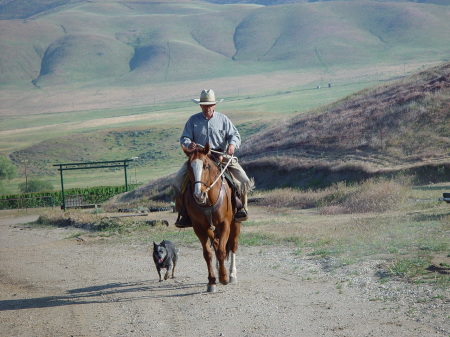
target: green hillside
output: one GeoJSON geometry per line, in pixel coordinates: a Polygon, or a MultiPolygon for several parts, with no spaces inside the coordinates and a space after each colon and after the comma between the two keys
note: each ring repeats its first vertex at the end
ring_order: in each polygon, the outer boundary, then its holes
{"type": "Polygon", "coordinates": [[[375,175],[404,172],[424,178],[426,182],[450,180],[450,62],[441,66],[412,75],[403,79],[364,90],[332,104],[318,109],[315,116],[299,116],[279,122],[276,126],[267,129],[250,137],[240,151],[240,161],[252,176],[256,176],[259,187],[299,186],[303,187],[326,186],[334,181],[345,180],[357,180],[375,175]]]}
{"type": "MultiPolygon", "coordinates": [[[[263,6],[252,4],[219,5],[202,2],[142,2],[109,0],[84,2],[41,2],[42,11],[26,20],[0,20],[0,36],[2,51],[0,62],[0,83],[4,86],[32,83],[39,87],[81,84],[98,85],[133,85],[173,81],[186,81],[303,68],[320,69],[326,73],[332,73],[336,67],[375,64],[440,61],[447,60],[450,49],[450,8],[446,6],[419,3],[360,1],[348,2],[336,1],[263,6]]],[[[14,12],[8,6],[18,5],[17,12],[25,12],[25,3],[18,1],[4,2],[0,9],[4,16],[14,12]]]]}
{"type": "MultiPolygon", "coordinates": [[[[363,175],[377,171],[425,165],[427,160],[435,164],[445,163],[449,155],[441,150],[447,142],[443,128],[437,138],[429,137],[431,144],[418,146],[414,138],[416,127],[423,131],[419,139],[424,139],[431,128],[420,124],[421,119],[399,125],[377,124],[373,128],[356,123],[369,117],[354,116],[356,122],[344,125],[335,120],[336,130],[328,130],[325,125],[313,120],[305,125],[329,131],[310,138],[318,144],[329,141],[330,134],[342,132],[361,135],[361,139],[348,140],[347,148],[309,148],[300,155],[294,149],[299,139],[295,135],[306,127],[298,120],[324,112],[315,108],[329,104],[359,90],[448,60],[450,52],[450,7],[445,4],[373,1],[273,2],[277,7],[251,3],[218,4],[192,1],[16,1],[0,2],[0,154],[10,155],[19,170],[19,179],[23,178],[24,162],[28,161],[28,172],[38,177],[48,177],[56,185],[59,179],[51,164],[62,162],[120,159],[138,156],[142,160],[137,164],[148,181],[175,171],[184,159],[176,144],[184,122],[195,110],[189,99],[197,97],[201,89],[212,87],[225,102],[223,109],[239,128],[245,141],[254,134],[287,118],[296,116],[296,129],[288,131],[290,141],[271,153],[265,162],[242,149],[243,161],[259,169],[255,174],[265,175],[272,159],[281,153],[298,167],[321,166],[328,170],[332,167],[345,167],[334,160],[343,159],[363,175]],[[386,135],[386,128],[394,130],[391,135],[386,135]]],[[[382,105],[378,99],[361,98],[372,102],[367,111],[374,111],[397,99],[385,95],[382,105]]],[[[91,185],[99,182],[98,172],[83,177],[83,184],[91,185]]],[[[408,84],[410,92],[430,90],[408,84]]],[[[8,183],[7,189],[15,189],[18,183],[14,180],[8,183]]],[[[390,87],[397,97],[407,96],[390,87]]],[[[111,182],[108,171],[101,179],[111,182]]],[[[328,117],[343,115],[339,109],[328,117]]],[[[72,183],[79,186],[79,178],[74,177],[72,183]]],[[[438,125],[447,125],[441,117],[438,125]]],[[[299,148],[307,146],[300,141],[299,148]]]]}
{"type": "MultiPolygon", "coordinates": [[[[249,99],[229,99],[220,105],[220,111],[226,111],[239,129],[243,139],[243,145],[238,154],[241,163],[250,175],[255,177],[259,189],[286,186],[319,187],[343,180],[349,181],[362,179],[381,174],[395,174],[401,172],[412,174],[428,182],[449,180],[450,174],[450,62],[439,66],[406,77],[402,79],[371,87],[339,100],[320,106],[325,94],[338,95],[339,88],[316,89],[249,99]],[[314,98],[318,100],[314,109],[307,110],[306,104],[314,98]]],[[[73,128],[78,124],[82,125],[91,112],[79,113],[73,119],[71,135],[50,138],[11,153],[10,157],[21,173],[16,180],[10,182],[8,188],[13,191],[18,182],[23,180],[24,164],[26,160],[29,177],[45,178],[58,187],[59,181],[58,173],[53,164],[59,163],[101,161],[139,157],[138,161],[133,164],[140,182],[146,183],[175,173],[186,158],[179,147],[178,141],[185,119],[197,109],[192,103],[188,105],[174,105],[171,109],[150,111],[143,108],[146,114],[123,116],[136,119],[131,126],[111,129],[83,131],[88,130],[86,125],[79,130],[73,128]]],[[[121,172],[95,171],[72,173],[65,178],[69,187],[121,184],[123,178],[121,172]]],[[[61,128],[71,119],[69,114],[48,114],[47,124],[52,118],[54,123],[53,129],[61,128]]],[[[101,113],[112,116],[113,111],[94,112],[99,118],[101,113]]],[[[35,141],[40,137],[37,133],[31,137],[35,141]]],[[[87,125],[96,123],[88,120],[87,125]]]]}
{"type": "Polygon", "coordinates": [[[58,174],[52,164],[59,163],[88,162],[124,159],[132,157],[139,157],[138,165],[151,165],[156,159],[159,163],[164,162],[168,165],[172,165],[179,158],[179,145],[173,140],[179,137],[177,128],[163,127],[140,128],[126,129],[77,134],[50,139],[19,151],[13,152],[10,157],[16,163],[20,165],[26,160],[28,161],[28,173],[34,176],[53,176],[58,174]]]}

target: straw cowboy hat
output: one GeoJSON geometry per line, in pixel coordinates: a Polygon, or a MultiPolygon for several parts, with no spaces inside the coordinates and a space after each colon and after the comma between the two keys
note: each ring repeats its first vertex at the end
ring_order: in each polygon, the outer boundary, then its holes
{"type": "Polygon", "coordinates": [[[193,102],[200,105],[213,105],[219,103],[223,101],[223,99],[219,100],[221,101],[216,101],[215,94],[213,90],[211,89],[205,89],[201,92],[200,99],[192,99],[193,102]]]}

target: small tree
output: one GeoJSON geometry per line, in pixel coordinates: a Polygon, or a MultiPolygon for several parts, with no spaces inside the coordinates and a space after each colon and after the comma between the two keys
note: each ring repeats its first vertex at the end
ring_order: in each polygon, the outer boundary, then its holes
{"type": "Polygon", "coordinates": [[[10,160],[5,156],[0,156],[0,180],[9,179],[10,179],[14,178],[17,174],[16,168],[10,160]]]}
{"type": "Polygon", "coordinates": [[[39,180],[35,179],[37,180],[30,180],[28,181],[28,185],[27,187],[27,183],[24,182],[19,184],[19,189],[22,193],[29,192],[34,192],[49,191],[54,190],[53,186],[50,182],[46,181],[39,180]]]}

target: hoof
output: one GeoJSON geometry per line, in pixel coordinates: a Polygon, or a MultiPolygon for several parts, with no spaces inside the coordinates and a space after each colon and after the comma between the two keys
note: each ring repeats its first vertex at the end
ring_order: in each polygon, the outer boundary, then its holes
{"type": "Polygon", "coordinates": [[[230,279],[230,284],[237,284],[237,278],[233,276],[231,276],[230,279]]]}
{"type": "Polygon", "coordinates": [[[208,285],[207,287],[207,291],[208,293],[212,293],[216,291],[216,285],[208,285]]]}

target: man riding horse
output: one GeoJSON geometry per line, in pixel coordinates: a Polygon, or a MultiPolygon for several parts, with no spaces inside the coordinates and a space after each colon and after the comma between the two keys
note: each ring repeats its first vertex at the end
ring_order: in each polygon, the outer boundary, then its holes
{"type": "MultiPolygon", "coordinates": [[[[233,156],[236,149],[240,146],[241,142],[239,132],[227,116],[219,112],[215,111],[216,104],[222,101],[216,101],[214,90],[210,89],[201,91],[200,99],[191,100],[200,106],[203,111],[191,116],[186,123],[180,139],[180,144],[185,146],[187,149],[192,150],[199,146],[205,146],[207,142],[215,154],[225,153],[219,156],[226,163],[231,159],[228,168],[237,192],[240,197],[242,203],[242,207],[238,209],[235,215],[235,221],[241,222],[248,219],[247,206],[247,193],[252,187],[253,183],[248,177],[243,169],[239,164],[237,158],[233,156]]],[[[174,196],[176,204],[176,209],[179,213],[175,225],[180,228],[191,227],[192,225],[188,216],[183,200],[183,185],[187,172],[187,163],[184,163],[176,175],[173,182],[174,196]]]]}

